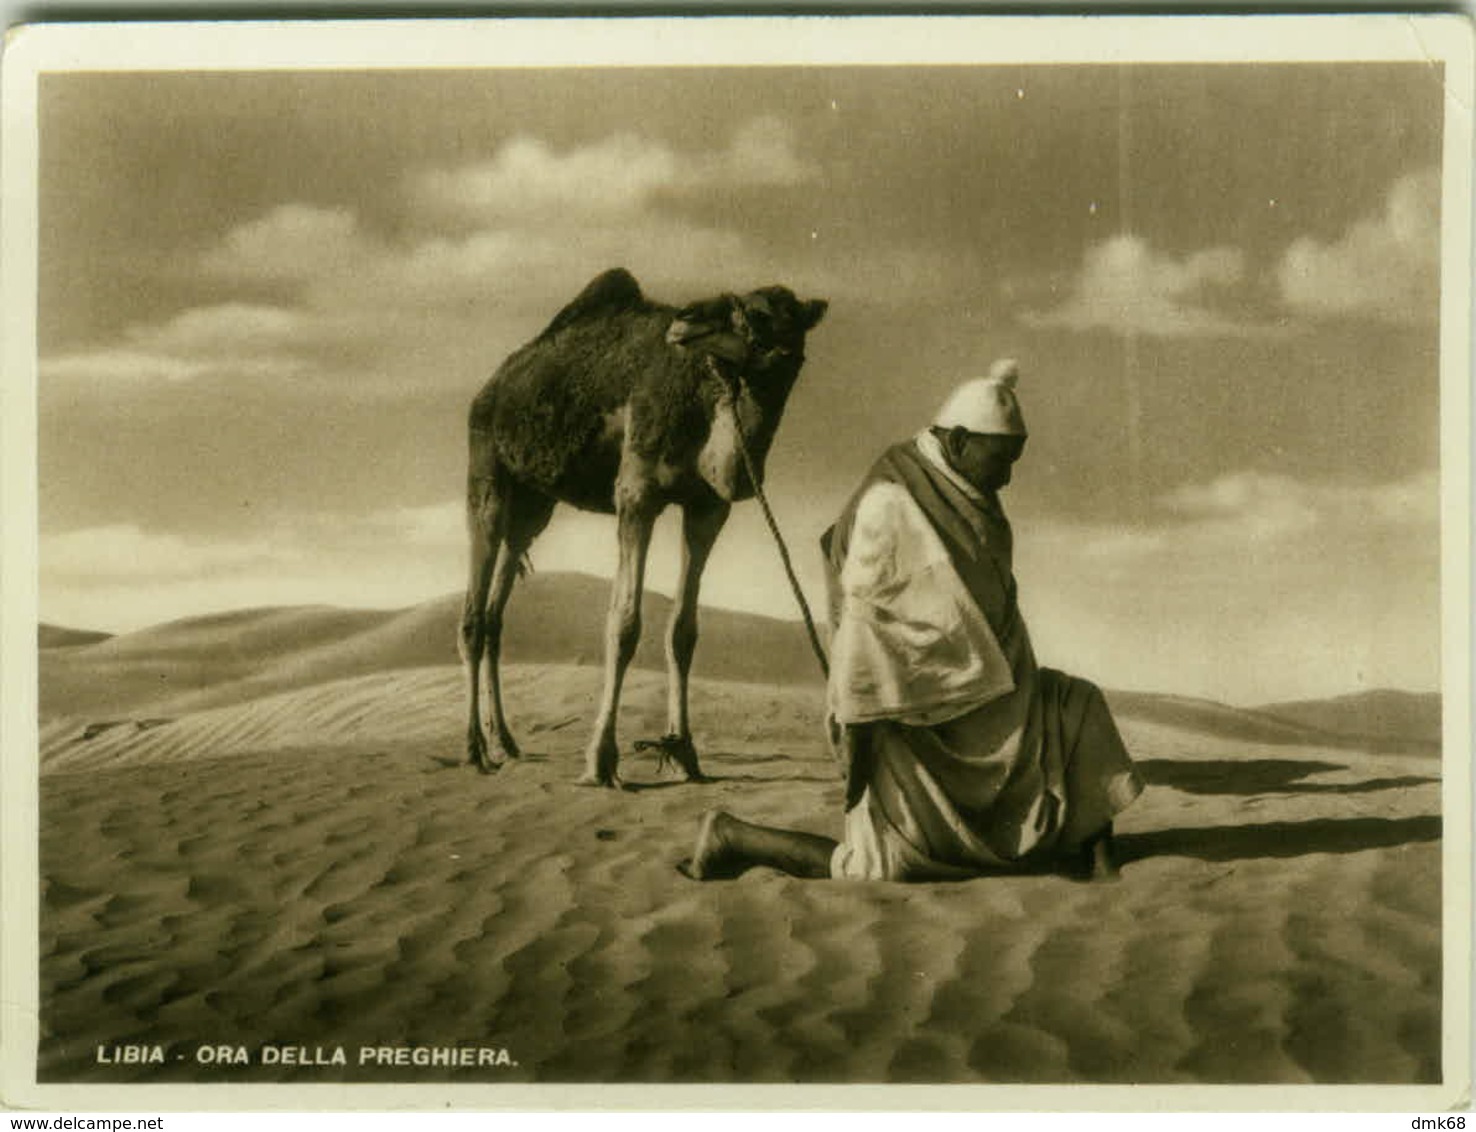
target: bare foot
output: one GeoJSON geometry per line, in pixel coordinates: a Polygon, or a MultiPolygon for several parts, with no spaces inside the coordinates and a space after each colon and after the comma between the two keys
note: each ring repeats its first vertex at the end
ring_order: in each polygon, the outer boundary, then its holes
{"type": "Polygon", "coordinates": [[[734,877],[741,869],[743,861],[728,839],[736,820],[725,812],[714,810],[704,814],[694,846],[691,858],[683,860],[677,866],[680,871],[695,880],[705,880],[734,877]]]}

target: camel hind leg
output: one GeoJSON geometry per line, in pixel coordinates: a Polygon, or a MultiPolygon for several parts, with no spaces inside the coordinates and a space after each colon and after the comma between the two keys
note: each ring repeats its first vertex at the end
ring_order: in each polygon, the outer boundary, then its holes
{"type": "Polygon", "coordinates": [[[497,769],[488,751],[481,710],[481,674],[487,646],[487,603],[502,544],[506,518],[507,476],[491,461],[479,468],[479,456],[474,447],[472,471],[468,478],[467,526],[470,543],[469,576],[459,631],[458,644],[463,665],[468,713],[466,739],[467,759],[486,773],[497,769]]]}
{"type": "Polygon", "coordinates": [[[514,485],[505,496],[502,544],[490,585],[484,612],[483,690],[489,713],[488,728],[492,747],[490,758],[495,762],[519,758],[521,752],[506,722],[500,678],[500,650],[506,605],[519,574],[521,561],[534,540],[548,524],[555,505],[554,499],[514,485]]]}

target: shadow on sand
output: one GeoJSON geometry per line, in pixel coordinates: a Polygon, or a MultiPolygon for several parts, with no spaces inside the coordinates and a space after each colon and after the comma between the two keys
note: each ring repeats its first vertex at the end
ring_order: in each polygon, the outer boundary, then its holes
{"type": "Polygon", "coordinates": [[[1135,760],[1135,764],[1147,784],[1170,787],[1191,794],[1250,795],[1274,792],[1355,794],[1438,782],[1438,778],[1411,775],[1352,783],[1306,783],[1301,780],[1313,775],[1349,769],[1343,765],[1324,761],[1267,759],[1243,760],[1183,761],[1161,759],[1135,760]]]}
{"type": "Polygon", "coordinates": [[[1441,817],[1431,815],[1397,819],[1369,818],[1331,819],[1218,827],[1180,828],[1117,835],[1115,842],[1119,863],[1161,856],[1180,856],[1215,862],[1262,858],[1286,858],[1318,853],[1348,853],[1437,840],[1441,837],[1441,817]]]}

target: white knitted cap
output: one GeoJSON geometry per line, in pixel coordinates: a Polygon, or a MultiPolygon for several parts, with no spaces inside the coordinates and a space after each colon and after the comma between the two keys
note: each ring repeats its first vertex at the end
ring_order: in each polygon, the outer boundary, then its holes
{"type": "Polygon", "coordinates": [[[1005,357],[992,364],[988,376],[965,381],[953,392],[935,417],[934,425],[944,428],[960,427],[976,433],[1026,436],[1027,431],[1015,392],[1019,374],[1017,361],[1005,357]]]}

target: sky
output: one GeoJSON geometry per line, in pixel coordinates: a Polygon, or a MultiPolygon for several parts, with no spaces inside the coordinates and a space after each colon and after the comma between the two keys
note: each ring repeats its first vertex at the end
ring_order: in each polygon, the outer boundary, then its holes
{"type": "MultiPolygon", "coordinates": [[[[41,78],[38,425],[41,619],[116,632],[217,609],[308,603],[399,608],[461,589],[468,560],[462,512],[467,406],[490,372],[598,272],[622,264],[654,299],[672,303],[775,283],[829,302],[770,456],[767,490],[813,606],[824,607],[818,538],[880,450],[922,428],[955,384],[1012,355],[1031,441],[1003,500],[1014,524],[1021,597],[1041,661],[1116,687],[1256,704],[1387,687],[1432,691],[1440,684],[1439,341],[1441,70],[1418,63],[626,68],[52,74],[41,78]]],[[[798,610],[755,504],[737,507],[703,582],[706,603],[794,618],[798,610]]],[[[531,554],[535,569],[610,574],[616,561],[612,520],[562,508],[531,554]]],[[[647,584],[670,593],[677,556],[673,513],[658,527],[647,584]]]]}

